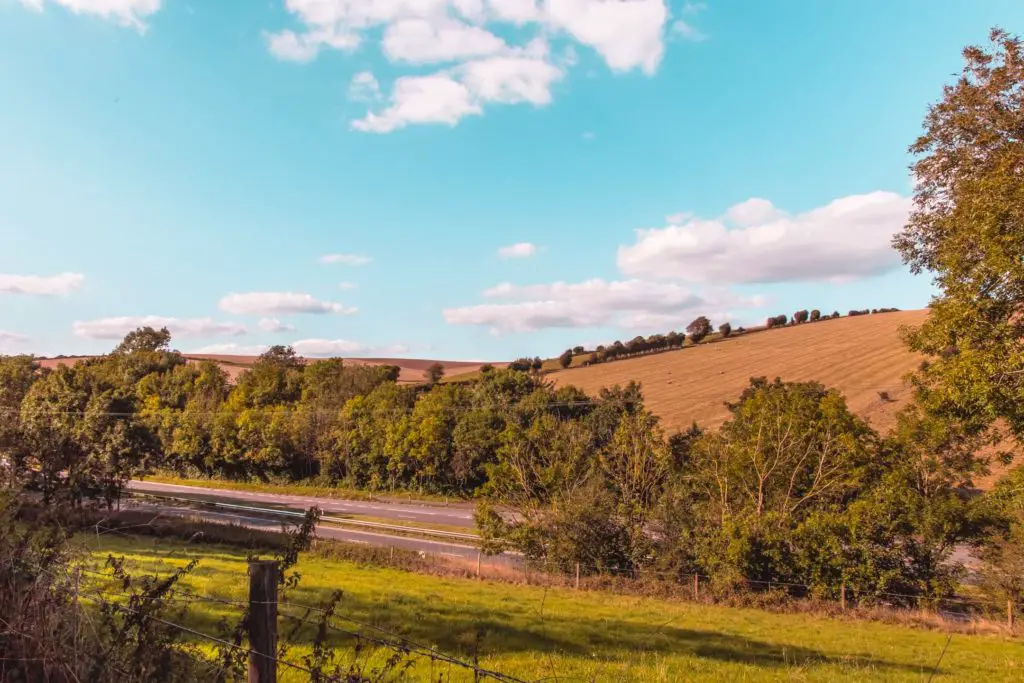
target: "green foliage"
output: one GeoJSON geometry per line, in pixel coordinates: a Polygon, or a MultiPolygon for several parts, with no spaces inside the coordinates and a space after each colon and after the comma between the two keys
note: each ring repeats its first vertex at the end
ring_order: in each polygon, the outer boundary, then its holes
{"type": "Polygon", "coordinates": [[[718,331],[723,338],[728,338],[732,333],[732,325],[728,322],[719,325],[718,331]]]}
{"type": "Polygon", "coordinates": [[[564,369],[569,367],[571,365],[573,357],[573,353],[571,349],[565,351],[559,356],[558,361],[560,367],[564,369]]]}
{"type": "Polygon", "coordinates": [[[692,343],[698,343],[711,333],[713,329],[711,323],[708,318],[704,316],[700,316],[694,320],[687,326],[686,330],[690,336],[692,343]]]}
{"type": "Polygon", "coordinates": [[[424,376],[429,386],[432,386],[440,382],[446,373],[443,365],[439,363],[434,363],[424,370],[424,376]]]}
{"type": "Polygon", "coordinates": [[[158,330],[148,326],[144,326],[128,333],[119,345],[114,349],[113,354],[128,354],[141,351],[156,352],[169,350],[171,335],[166,326],[158,330]]]}
{"type": "Polygon", "coordinates": [[[989,48],[971,46],[964,50],[964,69],[957,81],[944,89],[943,98],[929,108],[922,134],[909,150],[915,155],[915,205],[906,228],[894,238],[894,245],[914,272],[931,272],[941,293],[933,300],[928,321],[908,335],[911,348],[932,357],[918,379],[927,389],[925,400],[928,409],[983,427],[1002,417],[1016,436],[1024,435],[1024,329],[1024,181],[1024,142],[1019,134],[1024,122],[1024,58],[1021,39],[994,28],[989,48]]]}

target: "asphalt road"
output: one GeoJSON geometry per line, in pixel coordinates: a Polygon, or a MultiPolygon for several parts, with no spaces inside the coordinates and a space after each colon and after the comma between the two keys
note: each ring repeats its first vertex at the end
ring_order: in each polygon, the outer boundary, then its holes
{"type": "MultiPolygon", "coordinates": [[[[321,524],[316,529],[317,537],[334,539],[347,542],[399,549],[453,558],[458,558],[475,562],[480,554],[477,547],[455,542],[404,536],[395,536],[377,532],[356,530],[321,524]]],[[[164,515],[198,517],[212,522],[236,524],[250,528],[277,531],[281,530],[283,520],[249,514],[200,508],[184,507],[168,503],[132,501],[131,505],[138,508],[157,511],[164,515]]],[[[490,566],[516,567],[519,563],[519,558],[509,553],[496,556],[482,558],[483,563],[490,566]]]]}
{"type": "Polygon", "coordinates": [[[472,529],[474,525],[472,505],[464,503],[456,503],[449,506],[385,501],[359,501],[334,498],[221,489],[132,480],[126,485],[129,490],[179,496],[189,494],[215,497],[220,499],[243,502],[255,505],[270,505],[287,506],[301,511],[317,505],[325,514],[343,514],[367,516],[391,520],[396,524],[415,522],[444,525],[472,529]]]}

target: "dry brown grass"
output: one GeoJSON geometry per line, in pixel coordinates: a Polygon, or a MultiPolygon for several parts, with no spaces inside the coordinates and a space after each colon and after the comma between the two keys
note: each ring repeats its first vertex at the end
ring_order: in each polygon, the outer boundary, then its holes
{"type": "Polygon", "coordinates": [[[706,427],[718,426],[729,416],[723,402],[736,399],[752,376],[792,380],[815,380],[843,391],[851,408],[883,433],[894,424],[896,414],[911,396],[902,378],[920,364],[922,357],[909,351],[900,340],[899,327],[920,325],[928,315],[926,309],[836,319],[766,331],[719,342],[583,368],[571,368],[548,375],[559,385],[574,385],[593,395],[602,387],[640,381],[648,407],[661,417],[663,424],[670,433],[687,427],[693,420],[706,427]],[[881,400],[879,392],[888,392],[889,401],[881,400]]]}

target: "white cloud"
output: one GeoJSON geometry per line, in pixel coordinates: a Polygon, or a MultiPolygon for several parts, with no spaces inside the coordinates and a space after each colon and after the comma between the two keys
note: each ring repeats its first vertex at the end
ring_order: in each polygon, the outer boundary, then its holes
{"type": "Polygon", "coordinates": [[[374,75],[368,71],[363,71],[354,75],[349,85],[348,92],[349,99],[353,101],[364,102],[373,102],[379,100],[381,96],[379,84],[374,75]]]}
{"type": "Polygon", "coordinates": [[[785,217],[786,213],[778,209],[768,200],[760,198],[752,198],[728,208],[725,217],[734,224],[744,228],[766,223],[785,217]]]}
{"type": "Polygon", "coordinates": [[[509,258],[523,258],[531,256],[535,254],[537,250],[536,245],[528,242],[522,242],[511,245],[502,247],[498,249],[498,254],[500,258],[508,259],[509,258]]]}
{"type": "Polygon", "coordinates": [[[31,276],[7,274],[0,273],[0,293],[36,295],[63,295],[80,288],[84,280],[84,275],[76,273],[66,273],[50,276],[31,276]]]}
{"type": "Polygon", "coordinates": [[[765,200],[751,200],[732,207],[725,215],[739,227],[731,229],[721,220],[688,219],[685,223],[660,229],[638,230],[635,245],[619,247],[617,262],[622,273],[636,277],[677,279],[694,282],[736,283],[798,281],[825,281],[838,282],[881,273],[899,266],[900,258],[890,245],[892,236],[903,227],[911,208],[911,199],[894,193],[877,191],[837,199],[823,207],[795,215],[781,213],[765,200]]]}
{"type": "Polygon", "coordinates": [[[2,330],[0,330],[0,349],[7,348],[19,345],[29,341],[29,337],[25,335],[13,332],[2,330]]]}
{"type": "Polygon", "coordinates": [[[358,47],[361,41],[359,34],[348,31],[335,31],[328,29],[310,31],[303,34],[298,34],[290,30],[286,30],[276,33],[264,33],[268,48],[273,55],[282,61],[305,62],[311,61],[317,57],[322,47],[328,47],[343,51],[351,51],[358,47]]]}
{"type": "Polygon", "coordinates": [[[105,318],[89,321],[77,321],[73,323],[73,331],[76,336],[93,339],[119,339],[136,328],[147,326],[159,329],[166,326],[174,337],[238,336],[247,333],[245,326],[236,323],[216,321],[210,318],[195,318],[187,319],[159,316],[122,316],[105,318]]]}
{"type": "Polygon", "coordinates": [[[743,299],[726,291],[700,295],[675,283],[662,283],[639,280],[610,281],[592,279],[578,283],[556,283],[525,286],[503,283],[483,292],[484,298],[501,300],[501,302],[445,309],[443,315],[448,324],[487,326],[493,333],[530,332],[548,328],[617,326],[627,328],[665,329],[709,310],[724,310],[730,307],[744,308],[761,305],[759,299],[743,299]]]}
{"type": "Polygon", "coordinates": [[[544,5],[544,21],[547,25],[564,30],[578,41],[595,49],[604,59],[610,68],[616,71],[624,71],[639,68],[649,75],[655,72],[663,54],[663,30],[668,17],[668,9],[664,0],[631,0],[627,2],[602,0],[547,0],[544,5]]]}
{"type": "Polygon", "coordinates": [[[379,113],[370,112],[362,119],[352,121],[351,128],[364,132],[387,133],[411,124],[445,124],[454,127],[463,117],[482,114],[484,105],[489,103],[547,105],[551,100],[551,87],[565,72],[546,60],[546,45],[541,41],[536,41],[515,56],[495,56],[471,61],[452,69],[425,76],[408,76],[399,78],[396,82],[387,107],[379,113]]]}
{"type": "Polygon", "coordinates": [[[369,263],[373,260],[367,256],[359,254],[335,253],[321,256],[318,260],[321,264],[339,264],[351,266],[361,266],[369,263]]]}
{"type": "Polygon", "coordinates": [[[288,0],[284,4],[299,26],[265,34],[269,50],[280,59],[302,62],[314,60],[323,48],[351,51],[363,40],[380,40],[380,52],[392,63],[417,65],[456,62],[452,69],[431,74],[404,74],[393,82],[388,106],[351,122],[353,130],[382,133],[414,124],[456,124],[462,117],[481,114],[486,103],[518,103],[545,104],[551,101],[550,86],[577,62],[575,45],[592,47],[613,71],[639,70],[653,75],[662,59],[669,8],[664,0],[288,0]],[[533,52],[531,46],[545,44],[549,36],[564,44],[563,57],[553,60],[533,52]]]}
{"type": "MultiPolygon", "coordinates": [[[[50,2],[61,6],[76,14],[92,14],[121,25],[135,28],[141,32],[146,29],[145,19],[159,10],[161,6],[161,0],[50,0],[50,2]]],[[[44,0],[21,0],[21,4],[32,10],[43,11],[44,0]]]]}
{"type": "Polygon", "coordinates": [[[701,42],[707,39],[707,36],[692,25],[682,19],[678,19],[671,25],[671,30],[672,34],[680,37],[685,40],[693,42],[701,42]]]}
{"type": "Polygon", "coordinates": [[[235,314],[242,314],[268,316],[299,313],[352,315],[357,312],[357,308],[344,306],[339,303],[319,300],[307,293],[287,292],[248,292],[246,293],[231,293],[223,297],[218,304],[221,310],[235,314]]]}
{"type": "Polygon", "coordinates": [[[351,290],[356,288],[356,284],[349,282],[341,282],[337,285],[339,290],[351,290]]]}
{"type": "Polygon", "coordinates": [[[389,25],[383,34],[382,47],[385,55],[392,61],[422,64],[463,60],[469,58],[492,55],[507,49],[506,43],[488,30],[448,18],[427,19],[404,19],[389,25]]]}
{"type": "Polygon", "coordinates": [[[409,351],[407,346],[400,344],[394,344],[383,346],[373,346],[342,339],[306,339],[296,341],[291,345],[300,356],[312,357],[385,355],[403,354],[409,351]]]}
{"type": "Polygon", "coordinates": [[[702,2],[693,2],[685,1],[682,6],[681,13],[685,15],[695,15],[707,9],[706,3],[702,2]]]}
{"type": "Polygon", "coordinates": [[[264,331],[274,333],[295,331],[296,328],[292,325],[284,323],[275,318],[262,318],[258,323],[258,327],[264,331]]]}
{"type": "Polygon", "coordinates": [[[225,355],[233,355],[256,356],[265,352],[270,346],[266,344],[258,344],[246,345],[234,343],[218,343],[197,348],[187,353],[194,354],[225,355]]]}
{"type": "Polygon", "coordinates": [[[468,89],[447,74],[436,74],[429,76],[407,76],[398,79],[395,83],[388,107],[379,113],[368,112],[364,118],[352,121],[351,128],[362,132],[387,133],[411,124],[445,124],[453,126],[464,116],[482,114],[482,109],[473,99],[468,89]]]}
{"type": "Polygon", "coordinates": [[[487,4],[492,15],[498,20],[520,25],[530,22],[534,22],[540,19],[541,13],[536,0],[488,0],[487,4]]]}
{"type": "Polygon", "coordinates": [[[667,215],[665,219],[666,223],[673,225],[678,225],[687,222],[695,216],[692,212],[685,211],[667,215]]]}

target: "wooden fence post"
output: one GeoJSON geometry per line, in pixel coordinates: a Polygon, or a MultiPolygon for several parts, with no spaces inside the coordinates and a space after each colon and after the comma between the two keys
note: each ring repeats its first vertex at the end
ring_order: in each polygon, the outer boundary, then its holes
{"type": "Polygon", "coordinates": [[[697,573],[694,573],[693,578],[693,598],[695,601],[699,599],[699,577],[697,573]]]}
{"type": "Polygon", "coordinates": [[[847,606],[846,599],[846,586],[845,581],[841,586],[840,598],[841,604],[841,610],[845,611],[847,606]]]}
{"type": "Polygon", "coordinates": [[[580,586],[580,563],[576,561],[575,568],[575,588],[578,590],[580,586]]]}
{"type": "Polygon", "coordinates": [[[248,674],[248,683],[276,683],[277,627],[277,605],[278,563],[274,560],[252,560],[249,565],[249,612],[248,625],[250,652],[248,674]]]}
{"type": "Polygon", "coordinates": [[[476,575],[478,579],[481,575],[481,570],[482,552],[478,550],[478,555],[476,565],[476,575]]]}
{"type": "Polygon", "coordinates": [[[1007,600],[1007,624],[1011,634],[1013,633],[1015,624],[1014,605],[1013,600],[1007,600]]]}

